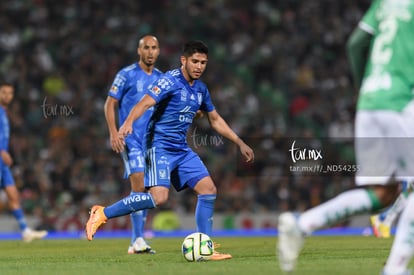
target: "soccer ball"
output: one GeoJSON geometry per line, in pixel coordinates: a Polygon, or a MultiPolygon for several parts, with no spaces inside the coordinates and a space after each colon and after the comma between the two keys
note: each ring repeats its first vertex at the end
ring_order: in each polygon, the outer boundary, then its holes
{"type": "Polygon", "coordinates": [[[190,262],[195,262],[208,260],[213,254],[214,250],[213,242],[208,235],[198,232],[191,234],[184,238],[182,245],[182,253],[185,259],[190,262]]]}

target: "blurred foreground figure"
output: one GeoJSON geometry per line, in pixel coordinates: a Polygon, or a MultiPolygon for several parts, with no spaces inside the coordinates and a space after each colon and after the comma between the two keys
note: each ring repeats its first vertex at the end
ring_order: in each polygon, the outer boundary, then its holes
{"type": "MultiPolygon", "coordinates": [[[[375,0],[349,39],[347,48],[352,71],[356,85],[359,89],[359,95],[355,125],[355,141],[356,159],[359,170],[356,175],[356,185],[361,188],[345,192],[330,200],[301,214],[298,218],[289,212],[280,214],[278,224],[279,233],[278,246],[278,254],[281,270],[288,272],[294,269],[303,244],[304,236],[310,234],[314,231],[362,213],[375,213],[392,204],[400,193],[400,184],[405,180],[412,180],[414,175],[414,99],[414,42],[414,0],[375,0]]],[[[407,267],[414,251],[414,196],[411,192],[400,219],[392,249],[382,274],[408,274],[407,267]]]]}
{"type": "Polygon", "coordinates": [[[30,242],[36,239],[44,238],[49,233],[43,230],[39,231],[34,230],[28,227],[20,202],[19,192],[17,188],[10,168],[13,164],[13,160],[8,150],[10,135],[10,126],[7,112],[7,108],[13,99],[14,95],[14,87],[8,83],[2,83],[0,86],[0,188],[4,189],[8,199],[8,204],[9,208],[19,225],[22,235],[23,240],[26,242],[30,242]]]}

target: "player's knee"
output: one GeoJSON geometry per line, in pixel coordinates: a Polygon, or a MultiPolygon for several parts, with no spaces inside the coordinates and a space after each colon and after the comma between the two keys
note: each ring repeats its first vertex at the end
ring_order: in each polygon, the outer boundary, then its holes
{"type": "Polygon", "coordinates": [[[198,190],[196,190],[199,195],[208,195],[210,194],[215,195],[217,192],[216,186],[213,184],[206,184],[202,186],[199,186],[198,190]]]}
{"type": "Polygon", "coordinates": [[[162,205],[163,204],[167,202],[168,198],[168,192],[151,192],[152,197],[156,206],[162,205]]]}
{"type": "Polygon", "coordinates": [[[210,177],[206,177],[201,180],[195,185],[194,190],[197,194],[201,195],[216,194],[217,192],[216,186],[210,177]]]}
{"type": "Polygon", "coordinates": [[[207,194],[216,194],[217,192],[216,186],[213,184],[209,186],[208,186],[206,195],[207,194]]]}
{"type": "Polygon", "coordinates": [[[168,197],[159,196],[155,196],[157,197],[154,197],[154,201],[157,207],[158,206],[159,206],[166,203],[168,199],[168,197]]]}

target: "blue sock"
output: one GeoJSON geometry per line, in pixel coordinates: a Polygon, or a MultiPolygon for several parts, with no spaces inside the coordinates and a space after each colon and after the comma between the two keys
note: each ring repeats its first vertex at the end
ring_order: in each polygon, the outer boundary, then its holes
{"type": "Polygon", "coordinates": [[[141,229],[141,234],[137,236],[140,237],[144,237],[145,226],[147,217],[148,209],[143,209],[142,212],[142,217],[140,231],[141,229]]]}
{"type": "Polygon", "coordinates": [[[214,205],[215,203],[216,195],[215,195],[209,194],[211,195],[198,195],[198,199],[196,208],[195,212],[195,216],[197,227],[197,231],[209,235],[207,236],[211,236],[213,224],[214,205]]]}
{"type": "Polygon", "coordinates": [[[139,193],[131,192],[131,194],[117,202],[109,206],[104,208],[104,213],[108,219],[115,218],[115,217],[124,216],[136,211],[144,209],[148,209],[155,208],[156,206],[150,193],[139,193]]]}
{"type": "Polygon", "coordinates": [[[144,233],[144,229],[146,217],[147,209],[144,210],[142,210],[131,213],[130,215],[132,227],[131,245],[132,244],[133,244],[137,237],[143,237],[144,233]]]}
{"type": "Polygon", "coordinates": [[[17,221],[19,225],[20,230],[22,231],[26,229],[27,228],[27,224],[25,219],[24,214],[21,208],[14,210],[12,210],[12,214],[15,218],[17,221]]]}

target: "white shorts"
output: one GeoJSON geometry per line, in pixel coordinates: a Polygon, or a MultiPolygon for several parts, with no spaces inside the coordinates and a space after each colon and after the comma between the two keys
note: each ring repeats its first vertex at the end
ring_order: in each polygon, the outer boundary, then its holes
{"type": "Polygon", "coordinates": [[[398,180],[414,180],[414,100],[405,108],[403,112],[399,112],[384,110],[377,110],[373,111],[363,110],[357,112],[355,124],[355,141],[356,161],[358,169],[356,176],[356,185],[388,184],[393,176],[398,180]]]}

